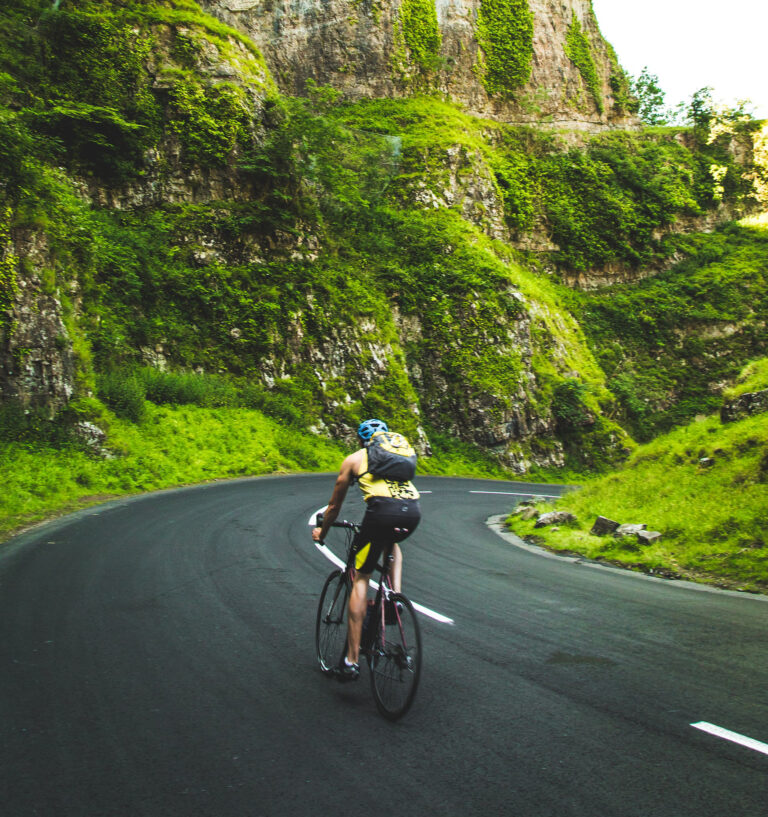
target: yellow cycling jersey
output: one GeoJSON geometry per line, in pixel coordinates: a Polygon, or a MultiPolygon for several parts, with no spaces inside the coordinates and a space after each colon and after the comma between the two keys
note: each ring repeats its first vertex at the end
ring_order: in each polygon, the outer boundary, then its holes
{"type": "Polygon", "coordinates": [[[402,482],[376,477],[368,471],[368,452],[364,449],[358,476],[358,483],[366,502],[373,497],[382,497],[400,499],[412,499],[416,500],[420,498],[419,493],[411,481],[402,482]]]}

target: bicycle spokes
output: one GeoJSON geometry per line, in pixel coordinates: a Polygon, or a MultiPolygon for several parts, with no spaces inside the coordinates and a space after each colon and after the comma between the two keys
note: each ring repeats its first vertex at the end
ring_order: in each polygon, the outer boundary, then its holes
{"type": "Polygon", "coordinates": [[[369,655],[372,691],[380,712],[387,718],[396,719],[402,716],[409,708],[413,700],[419,682],[421,662],[421,645],[418,625],[411,603],[401,594],[394,594],[393,598],[399,606],[396,610],[396,624],[380,625],[373,647],[369,655]]]}
{"type": "Polygon", "coordinates": [[[318,607],[316,626],[316,648],[318,660],[323,672],[328,672],[339,663],[346,650],[346,623],[345,618],[348,596],[348,585],[342,572],[337,570],[332,573],[328,578],[323,589],[318,607]]]}

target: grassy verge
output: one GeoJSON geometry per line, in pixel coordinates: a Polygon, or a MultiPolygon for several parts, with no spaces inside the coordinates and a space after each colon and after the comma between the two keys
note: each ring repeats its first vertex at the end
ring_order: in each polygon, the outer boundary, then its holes
{"type": "Polygon", "coordinates": [[[768,358],[764,358],[753,361],[744,368],[733,387],[727,389],[724,393],[725,400],[731,400],[747,393],[760,391],[768,389],[768,358]]]}
{"type": "Polygon", "coordinates": [[[519,516],[510,516],[509,525],[516,534],[556,551],[576,552],[590,558],[654,573],[755,592],[768,592],[768,415],[762,414],[723,426],[715,416],[700,420],[638,448],[619,472],[587,481],[582,488],[539,510],[567,510],[576,516],[576,523],[535,529],[535,518],[524,522],[519,516]],[[598,514],[620,523],[646,524],[648,529],[663,534],[660,540],[643,546],[636,537],[593,536],[590,531],[598,514]]]}
{"type": "MultiPolygon", "coordinates": [[[[242,408],[207,408],[191,405],[158,405],[146,401],[140,424],[109,414],[108,458],[97,456],[73,445],[33,445],[14,442],[0,443],[0,472],[4,481],[0,497],[0,542],[29,525],[115,497],[221,479],[294,472],[335,472],[348,451],[337,443],[294,428],[288,428],[258,411],[242,408]]],[[[438,442],[431,457],[421,459],[419,473],[424,474],[504,478],[510,475],[468,446],[457,448],[445,441],[438,442]]]]}
{"type": "Polygon", "coordinates": [[[4,476],[4,489],[0,496],[0,539],[27,525],[113,497],[220,479],[275,473],[335,470],[343,450],[327,440],[286,430],[274,421],[255,411],[227,408],[210,409],[193,406],[157,406],[146,402],[146,417],[140,425],[112,417],[106,446],[112,456],[104,458],[72,446],[27,446],[17,443],[5,443],[0,450],[0,469],[4,476]]]}

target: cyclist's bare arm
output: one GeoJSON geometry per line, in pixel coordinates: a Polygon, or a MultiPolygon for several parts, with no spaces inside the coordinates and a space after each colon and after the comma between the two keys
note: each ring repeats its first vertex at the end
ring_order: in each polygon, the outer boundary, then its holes
{"type": "Polygon", "coordinates": [[[342,463],[330,500],[324,514],[322,525],[313,529],[312,534],[314,541],[322,542],[327,534],[332,524],[338,517],[349,487],[352,483],[359,469],[363,453],[362,449],[348,456],[342,463]]]}

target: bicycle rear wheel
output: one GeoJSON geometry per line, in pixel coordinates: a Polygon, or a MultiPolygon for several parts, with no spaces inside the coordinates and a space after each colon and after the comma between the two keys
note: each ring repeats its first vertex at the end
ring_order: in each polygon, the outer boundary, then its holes
{"type": "Polygon", "coordinates": [[[419,626],[411,603],[403,594],[394,594],[391,598],[397,608],[388,610],[387,623],[382,623],[379,611],[376,634],[368,656],[372,691],[377,707],[383,716],[395,721],[407,712],[413,701],[419,684],[421,668],[421,642],[419,626]]]}
{"type": "Polygon", "coordinates": [[[346,650],[347,629],[346,616],[349,588],[344,571],[336,570],[328,576],[323,589],[318,607],[316,623],[316,643],[317,657],[323,672],[329,672],[338,665],[346,650]]]}

